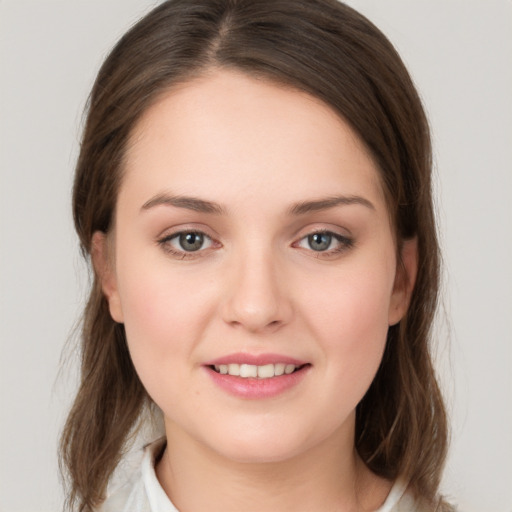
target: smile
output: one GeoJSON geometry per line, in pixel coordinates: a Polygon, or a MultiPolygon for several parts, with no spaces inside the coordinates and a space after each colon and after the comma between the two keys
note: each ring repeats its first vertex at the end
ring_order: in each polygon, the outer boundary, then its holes
{"type": "Polygon", "coordinates": [[[234,364],[227,364],[213,365],[214,371],[223,375],[238,376],[236,377],[248,378],[267,379],[284,375],[288,375],[293,373],[303,367],[305,365],[298,365],[281,363],[260,365],[242,364],[232,363],[234,364]]]}
{"type": "Polygon", "coordinates": [[[251,355],[247,354],[233,354],[205,363],[203,367],[216,387],[233,396],[244,399],[259,400],[277,397],[288,392],[297,387],[306,379],[312,368],[311,363],[285,356],[276,354],[251,355]]]}

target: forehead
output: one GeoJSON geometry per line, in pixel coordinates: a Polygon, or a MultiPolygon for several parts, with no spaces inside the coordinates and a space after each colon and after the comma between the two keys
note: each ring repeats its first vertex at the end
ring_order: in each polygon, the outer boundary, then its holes
{"type": "Polygon", "coordinates": [[[266,198],[271,190],[279,189],[289,201],[300,200],[305,196],[325,195],[334,190],[338,193],[371,195],[374,202],[384,200],[378,171],[364,144],[346,122],[328,106],[316,98],[295,89],[233,71],[216,70],[167,91],[147,110],[133,130],[125,159],[123,184],[121,189],[129,187],[150,195],[165,187],[178,194],[215,195],[220,202],[250,191],[254,194],[261,193],[260,200],[266,198]]]}

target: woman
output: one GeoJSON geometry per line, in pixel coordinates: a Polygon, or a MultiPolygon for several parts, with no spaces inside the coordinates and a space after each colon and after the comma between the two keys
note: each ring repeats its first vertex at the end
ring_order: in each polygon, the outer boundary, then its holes
{"type": "Polygon", "coordinates": [[[85,254],[92,259],[95,279],[84,317],[81,385],[62,437],[62,455],[71,479],[70,504],[77,503],[79,510],[92,510],[104,502],[108,480],[120,459],[128,439],[153,406],[162,411],[166,437],[147,447],[142,468],[123,489],[103,503],[103,510],[312,510],[451,510],[437,494],[446,449],[447,421],[429,353],[429,337],[438,288],[438,253],[430,185],[430,145],[428,128],[421,103],[402,62],[387,39],[365,18],[337,1],[170,0],[151,12],[124,36],[104,63],[92,91],[74,187],[74,220],[85,254]]]}

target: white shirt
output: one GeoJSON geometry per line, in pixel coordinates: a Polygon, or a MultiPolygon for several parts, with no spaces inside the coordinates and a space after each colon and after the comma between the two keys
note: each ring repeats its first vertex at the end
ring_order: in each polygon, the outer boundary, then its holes
{"type": "MultiPolygon", "coordinates": [[[[148,445],[145,449],[141,465],[129,481],[106,499],[99,512],[179,512],[177,508],[173,505],[161,486],[156,476],[155,469],[155,458],[161,451],[165,439],[161,439],[148,445]]],[[[416,505],[411,495],[406,492],[407,485],[399,479],[392,488],[385,502],[376,512],[421,512],[420,506],[416,505]]]]}

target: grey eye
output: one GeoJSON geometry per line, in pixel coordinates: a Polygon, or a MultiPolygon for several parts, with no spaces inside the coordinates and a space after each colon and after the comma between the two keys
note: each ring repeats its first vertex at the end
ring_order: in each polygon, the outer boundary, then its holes
{"type": "Polygon", "coordinates": [[[332,240],[332,235],[328,233],[315,233],[307,236],[307,241],[310,248],[315,251],[323,251],[327,250],[331,246],[332,240]]]}
{"type": "Polygon", "coordinates": [[[189,252],[193,252],[198,250],[202,248],[204,243],[204,236],[202,233],[194,232],[186,232],[178,235],[178,241],[180,248],[184,251],[189,252]]]}
{"type": "Polygon", "coordinates": [[[165,236],[161,239],[158,242],[165,252],[169,253],[179,259],[184,259],[201,255],[207,250],[215,246],[214,242],[210,236],[200,231],[181,231],[173,234],[165,236]]]}

